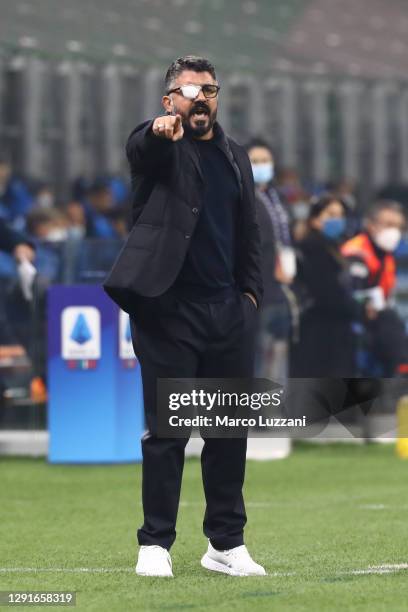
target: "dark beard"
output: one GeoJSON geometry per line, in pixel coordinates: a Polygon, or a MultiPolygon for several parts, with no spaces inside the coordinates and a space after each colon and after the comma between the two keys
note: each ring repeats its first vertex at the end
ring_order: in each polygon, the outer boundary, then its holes
{"type": "Polygon", "coordinates": [[[199,138],[210,132],[214,125],[216,118],[216,111],[211,113],[206,105],[198,101],[192,108],[189,113],[187,118],[182,117],[182,124],[186,135],[195,138],[199,138]],[[208,124],[204,124],[204,121],[201,126],[199,121],[197,127],[192,127],[190,123],[190,119],[192,115],[200,110],[206,112],[208,117],[208,124]]]}
{"type": "Polygon", "coordinates": [[[203,136],[209,132],[213,127],[215,121],[210,117],[207,125],[197,125],[196,127],[192,127],[188,120],[186,121],[182,121],[184,131],[186,135],[192,137],[199,138],[203,136]]]}

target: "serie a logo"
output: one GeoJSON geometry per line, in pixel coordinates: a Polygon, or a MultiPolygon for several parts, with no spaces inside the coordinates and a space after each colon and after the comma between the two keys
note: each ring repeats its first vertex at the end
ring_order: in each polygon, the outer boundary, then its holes
{"type": "Polygon", "coordinates": [[[131,334],[130,319],[128,314],[121,310],[119,312],[119,322],[118,320],[119,327],[118,331],[119,343],[119,357],[122,363],[123,367],[130,369],[136,368],[137,360],[134,353],[131,334]]]}
{"type": "Polygon", "coordinates": [[[66,362],[68,369],[92,370],[96,368],[101,355],[101,318],[99,310],[92,306],[72,306],[64,309],[61,316],[61,335],[62,357],[66,362]]]}

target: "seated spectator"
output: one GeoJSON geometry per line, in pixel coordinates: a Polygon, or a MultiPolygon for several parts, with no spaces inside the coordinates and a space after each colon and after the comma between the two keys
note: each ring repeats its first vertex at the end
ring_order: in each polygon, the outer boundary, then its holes
{"type": "Polygon", "coordinates": [[[16,264],[27,258],[31,262],[35,257],[34,242],[21,232],[17,232],[11,227],[0,217],[0,277],[2,284],[5,279],[13,279],[16,275],[16,264]]]}
{"type": "Polygon", "coordinates": [[[307,221],[309,210],[309,195],[304,188],[301,182],[298,172],[294,169],[286,168],[279,173],[277,179],[277,189],[283,199],[288,205],[288,209],[291,220],[291,230],[292,236],[295,242],[299,241],[307,234],[307,221]]]}
{"type": "Polygon", "coordinates": [[[107,217],[112,224],[114,228],[117,233],[118,238],[126,238],[130,230],[130,226],[129,211],[127,207],[120,207],[118,206],[113,209],[107,213],[107,217]]]}
{"type": "Polygon", "coordinates": [[[87,192],[86,198],[83,203],[85,213],[87,232],[87,237],[96,238],[120,238],[120,235],[109,217],[109,213],[114,209],[114,202],[112,193],[109,184],[106,180],[96,180],[89,188],[87,192]]]}
{"type": "Polygon", "coordinates": [[[278,175],[277,186],[279,191],[285,199],[289,206],[294,205],[298,202],[308,200],[301,182],[299,174],[294,168],[283,168],[278,175]]]}
{"type": "Polygon", "coordinates": [[[118,175],[113,175],[108,178],[110,188],[113,196],[114,204],[121,207],[127,204],[129,197],[130,193],[129,188],[127,181],[118,175]]]}
{"type": "Polygon", "coordinates": [[[98,176],[95,181],[90,181],[84,176],[79,176],[72,182],[72,199],[76,201],[85,201],[89,190],[96,183],[108,187],[111,193],[114,206],[123,206],[127,204],[130,195],[130,191],[128,183],[122,176],[115,174],[110,175],[106,175],[98,176]]]}
{"type": "Polygon", "coordinates": [[[62,272],[62,246],[68,237],[68,221],[63,212],[56,208],[44,209],[35,208],[31,211],[27,217],[27,229],[29,237],[33,240],[36,245],[36,254],[35,265],[39,274],[50,282],[55,282],[60,279],[62,272]]]}
{"type": "Polygon", "coordinates": [[[68,222],[68,229],[69,237],[73,239],[82,239],[86,234],[86,220],[85,211],[83,206],[80,202],[73,200],[68,203],[65,208],[65,212],[68,222]]]}
{"type": "Polygon", "coordinates": [[[367,211],[363,231],[346,242],[342,247],[342,253],[347,259],[356,295],[367,301],[368,318],[365,322],[359,355],[359,367],[364,376],[394,377],[401,366],[406,367],[408,355],[404,324],[391,302],[396,283],[396,263],[394,253],[397,248],[406,225],[406,221],[403,208],[398,202],[381,200],[374,203],[367,211]]]}
{"type": "Polygon", "coordinates": [[[35,208],[27,215],[27,230],[29,235],[33,238],[39,241],[52,242],[60,242],[66,240],[68,236],[68,221],[66,215],[60,210],[56,208],[49,208],[44,209],[40,208],[35,208]]]}
{"type": "Polygon", "coordinates": [[[36,187],[35,192],[35,201],[34,206],[37,208],[47,209],[55,207],[55,193],[53,187],[48,183],[44,182],[40,182],[36,187]]]}
{"type": "Polygon", "coordinates": [[[18,179],[13,173],[12,164],[9,156],[6,152],[2,151],[0,153],[0,218],[4,219],[8,224],[18,231],[25,230],[25,219],[28,212],[33,205],[34,200],[27,187],[22,180],[18,179]]]}
{"type": "Polygon", "coordinates": [[[85,200],[88,191],[90,187],[91,183],[85,176],[81,175],[74,179],[71,185],[71,194],[72,200],[81,202],[85,200]]]}

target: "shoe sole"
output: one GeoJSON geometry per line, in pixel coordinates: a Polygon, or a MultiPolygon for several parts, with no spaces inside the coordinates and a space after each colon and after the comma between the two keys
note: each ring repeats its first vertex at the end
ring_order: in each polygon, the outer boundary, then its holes
{"type": "Polygon", "coordinates": [[[201,566],[208,570],[226,574],[237,577],[242,576],[240,577],[249,576],[263,576],[267,574],[253,574],[234,571],[233,569],[224,564],[218,562],[214,560],[206,554],[201,558],[201,566]]]}
{"type": "Polygon", "coordinates": [[[168,574],[158,574],[142,572],[137,570],[137,568],[136,567],[135,572],[136,574],[140,576],[150,577],[173,578],[174,576],[172,573],[168,574]]]}

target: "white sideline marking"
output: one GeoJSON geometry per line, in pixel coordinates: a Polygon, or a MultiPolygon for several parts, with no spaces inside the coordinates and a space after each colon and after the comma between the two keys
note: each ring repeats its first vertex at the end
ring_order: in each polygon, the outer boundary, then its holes
{"type": "Polygon", "coordinates": [[[41,568],[19,567],[4,567],[0,569],[0,573],[7,573],[11,572],[20,573],[56,572],[63,573],[128,573],[132,573],[136,570],[128,567],[124,568],[88,568],[84,567],[74,568],[41,568]]]}
{"type": "MultiPolygon", "coordinates": [[[[74,568],[63,568],[59,567],[55,568],[13,567],[1,567],[0,573],[45,573],[49,572],[54,573],[88,573],[92,574],[105,573],[135,573],[134,567],[110,568],[105,568],[101,567],[93,568],[82,567],[74,568]]],[[[404,570],[408,570],[408,563],[402,563],[398,564],[384,564],[376,566],[370,566],[367,568],[340,572],[335,575],[357,575],[380,574],[386,574],[398,572],[404,570]]],[[[288,577],[297,575],[299,573],[295,571],[282,572],[276,571],[266,574],[270,577],[288,577]]]]}
{"type": "Polygon", "coordinates": [[[408,563],[403,563],[399,564],[385,564],[377,566],[371,566],[367,569],[355,570],[348,572],[354,575],[369,574],[383,574],[394,573],[399,571],[408,569],[408,563]]]}
{"type": "Polygon", "coordinates": [[[367,504],[358,506],[360,508],[358,509],[373,510],[383,510],[390,507],[383,504],[367,504]]]}
{"type": "Polygon", "coordinates": [[[408,506],[406,505],[373,504],[365,504],[367,505],[362,505],[358,506],[359,509],[368,510],[390,510],[403,511],[408,509],[408,506]]]}
{"type": "MultiPolygon", "coordinates": [[[[69,573],[135,573],[134,568],[88,568],[84,567],[74,568],[41,568],[19,567],[4,567],[0,569],[0,573],[42,573],[46,572],[69,573]]],[[[296,572],[272,572],[267,575],[273,577],[284,577],[296,575],[296,572]]]]}

